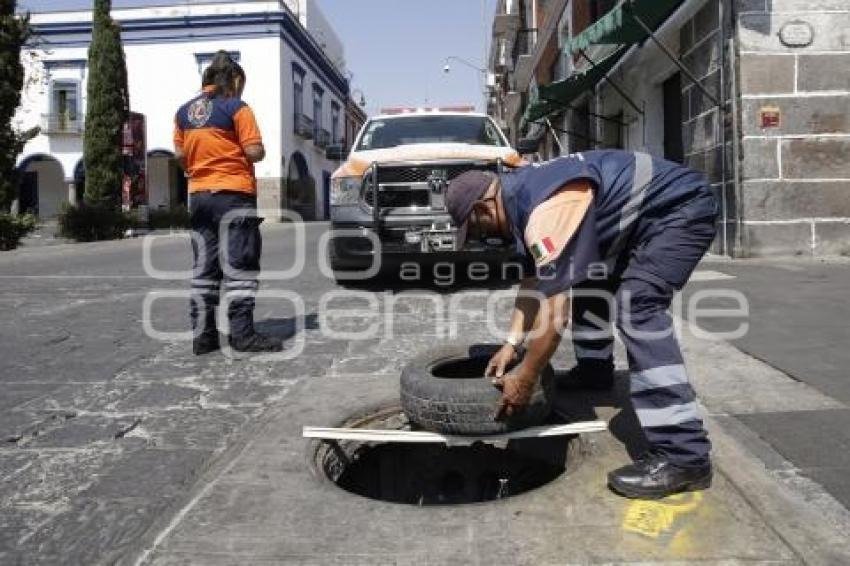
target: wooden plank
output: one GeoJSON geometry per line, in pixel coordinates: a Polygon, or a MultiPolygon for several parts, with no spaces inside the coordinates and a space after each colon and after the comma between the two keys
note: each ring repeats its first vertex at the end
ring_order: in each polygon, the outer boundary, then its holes
{"type": "Polygon", "coordinates": [[[328,440],[346,440],[366,442],[425,443],[442,443],[448,445],[467,445],[477,442],[493,443],[516,439],[540,438],[607,431],[607,423],[603,421],[589,421],[568,424],[533,427],[507,433],[491,435],[469,436],[446,435],[427,431],[386,430],[374,429],[344,428],[303,427],[303,437],[328,440]]]}

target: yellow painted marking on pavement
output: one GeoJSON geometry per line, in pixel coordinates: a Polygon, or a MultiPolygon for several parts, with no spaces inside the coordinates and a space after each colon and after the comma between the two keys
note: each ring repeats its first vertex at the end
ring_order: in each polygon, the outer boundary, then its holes
{"type": "Polygon", "coordinates": [[[626,531],[642,535],[654,539],[667,534],[673,534],[684,527],[687,522],[680,520],[698,509],[703,500],[703,494],[699,492],[673,495],[659,501],[637,500],[631,501],[625,512],[622,528],[626,531]]]}

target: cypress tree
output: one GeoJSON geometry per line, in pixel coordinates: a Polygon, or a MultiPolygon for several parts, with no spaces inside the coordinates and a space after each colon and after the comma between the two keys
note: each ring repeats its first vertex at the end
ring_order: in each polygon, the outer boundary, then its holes
{"type": "Polygon", "coordinates": [[[13,128],[11,122],[20,103],[24,79],[24,70],[21,60],[21,49],[30,36],[29,17],[15,15],[16,0],[0,0],[0,212],[8,211],[17,193],[17,177],[15,169],[17,158],[27,140],[39,133],[37,129],[22,135],[13,128]]]}
{"type": "Polygon", "coordinates": [[[84,159],[86,178],[84,199],[86,204],[94,206],[115,207],[119,204],[123,178],[122,139],[123,127],[128,117],[129,107],[126,66],[119,27],[110,16],[111,0],[94,0],[92,40],[88,52],[87,108],[84,141],[84,159]]]}

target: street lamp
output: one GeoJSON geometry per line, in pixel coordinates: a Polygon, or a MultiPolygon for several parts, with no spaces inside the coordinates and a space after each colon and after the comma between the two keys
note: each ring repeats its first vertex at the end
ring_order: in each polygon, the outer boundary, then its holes
{"type": "Polygon", "coordinates": [[[443,71],[446,75],[452,71],[449,61],[456,61],[479,72],[484,88],[486,94],[487,89],[493,87],[495,83],[495,76],[487,69],[478,66],[463,58],[456,56],[448,56],[444,62],[443,71]]]}
{"type": "Polygon", "coordinates": [[[485,75],[489,72],[485,69],[480,67],[472,63],[467,60],[457,56],[450,56],[445,59],[444,63],[443,72],[447,74],[451,72],[451,67],[449,63],[450,61],[454,60],[476,70],[485,75]]]}

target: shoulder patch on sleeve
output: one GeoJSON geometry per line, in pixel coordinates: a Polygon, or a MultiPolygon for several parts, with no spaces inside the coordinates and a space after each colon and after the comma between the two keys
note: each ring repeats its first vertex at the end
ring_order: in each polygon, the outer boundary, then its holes
{"type": "Polygon", "coordinates": [[[577,231],[592,202],[593,194],[590,188],[584,189],[567,189],[559,192],[533,210],[524,234],[524,240],[535,261],[538,266],[545,265],[556,260],[562,253],[577,231]]]}

